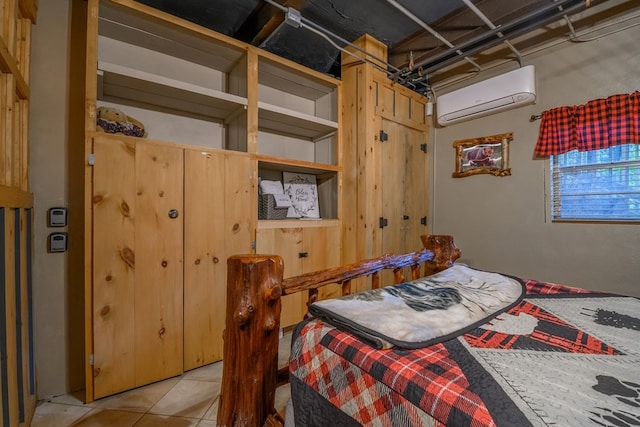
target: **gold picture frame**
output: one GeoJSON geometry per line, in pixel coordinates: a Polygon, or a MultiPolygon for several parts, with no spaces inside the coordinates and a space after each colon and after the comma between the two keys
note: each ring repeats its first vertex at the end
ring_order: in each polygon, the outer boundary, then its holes
{"type": "Polygon", "coordinates": [[[453,146],[456,152],[455,161],[455,172],[453,172],[452,177],[456,178],[469,176],[479,174],[490,174],[496,176],[507,176],[511,175],[511,170],[509,166],[509,144],[513,139],[513,133],[505,133],[496,135],[463,140],[454,141],[453,146]]]}

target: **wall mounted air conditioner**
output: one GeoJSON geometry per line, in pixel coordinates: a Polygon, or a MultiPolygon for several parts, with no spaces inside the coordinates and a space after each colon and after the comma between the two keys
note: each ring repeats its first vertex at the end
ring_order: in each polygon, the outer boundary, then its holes
{"type": "Polygon", "coordinates": [[[485,80],[446,94],[440,95],[437,99],[437,119],[439,124],[443,126],[492,114],[509,109],[534,103],[536,98],[535,85],[535,74],[533,65],[529,65],[507,73],[485,80]]]}

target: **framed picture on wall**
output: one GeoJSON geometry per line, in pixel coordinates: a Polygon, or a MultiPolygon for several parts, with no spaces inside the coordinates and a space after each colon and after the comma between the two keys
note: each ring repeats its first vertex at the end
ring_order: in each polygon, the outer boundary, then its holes
{"type": "Polygon", "coordinates": [[[506,176],[511,175],[511,170],[509,166],[509,144],[513,138],[513,133],[501,134],[471,139],[454,141],[453,146],[455,150],[456,157],[455,162],[455,170],[451,177],[463,177],[478,174],[490,174],[496,176],[506,176]]]}
{"type": "Polygon", "coordinates": [[[298,173],[283,172],[284,193],[289,195],[292,205],[289,211],[288,217],[299,218],[320,218],[318,192],[316,178],[314,175],[298,173]]]}

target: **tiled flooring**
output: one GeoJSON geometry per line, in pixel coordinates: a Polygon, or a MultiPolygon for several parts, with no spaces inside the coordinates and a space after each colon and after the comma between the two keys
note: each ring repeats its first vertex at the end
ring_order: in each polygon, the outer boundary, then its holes
{"type": "MultiPolygon", "coordinates": [[[[160,426],[173,427],[215,427],[222,376],[222,361],[186,373],[179,377],[169,379],[113,396],[107,397],[88,404],[82,403],[83,394],[69,394],[38,402],[31,427],[96,427],[100,426],[119,427],[156,427],[160,426]]],[[[276,409],[284,418],[286,405],[290,395],[290,390],[288,385],[279,388],[276,393],[276,409]]],[[[280,340],[279,365],[284,367],[287,363],[290,350],[290,333],[280,340]]]]}

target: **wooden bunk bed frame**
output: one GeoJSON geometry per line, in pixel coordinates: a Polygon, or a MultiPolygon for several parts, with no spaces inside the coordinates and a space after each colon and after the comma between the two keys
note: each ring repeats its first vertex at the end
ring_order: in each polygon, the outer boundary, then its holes
{"type": "Polygon", "coordinates": [[[452,236],[442,235],[421,235],[424,250],[402,255],[388,255],[343,266],[283,279],[284,264],[282,258],[276,255],[236,255],[228,259],[226,328],[224,334],[224,357],[222,386],[217,421],[219,426],[282,426],[284,421],[274,408],[276,387],[288,382],[288,367],[278,372],[278,351],[280,328],[281,297],[308,290],[308,305],[316,300],[319,288],[332,284],[341,285],[343,295],[350,295],[352,280],[364,277],[370,278],[371,289],[380,288],[380,273],[384,270],[393,270],[395,284],[430,275],[450,267],[462,252],[454,244],[452,236]],[[405,268],[409,268],[411,279],[405,279],[405,268]]]}

